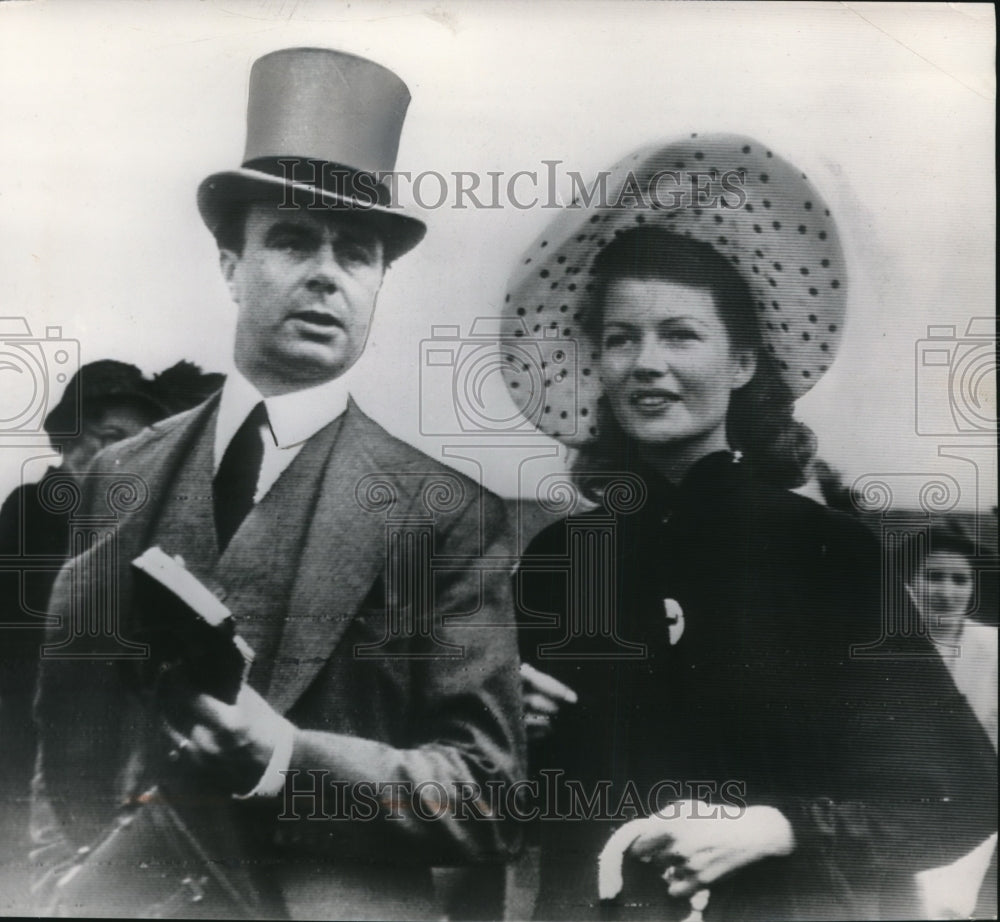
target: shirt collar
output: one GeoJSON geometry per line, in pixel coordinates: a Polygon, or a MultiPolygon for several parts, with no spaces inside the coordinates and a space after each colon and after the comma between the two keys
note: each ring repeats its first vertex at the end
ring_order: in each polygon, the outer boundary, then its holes
{"type": "Polygon", "coordinates": [[[349,397],[349,375],[345,374],[320,385],[265,399],[251,382],[236,369],[227,378],[221,394],[215,434],[214,457],[216,467],[220,464],[226,448],[255,405],[263,399],[266,406],[271,433],[277,447],[283,449],[299,445],[345,412],[349,397]]]}

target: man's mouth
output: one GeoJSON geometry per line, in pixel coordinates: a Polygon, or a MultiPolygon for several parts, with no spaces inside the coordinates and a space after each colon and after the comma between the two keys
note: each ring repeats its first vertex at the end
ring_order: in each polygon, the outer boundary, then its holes
{"type": "Polygon", "coordinates": [[[343,329],[343,324],[338,317],[330,313],[311,309],[298,311],[290,315],[291,319],[299,320],[316,327],[326,328],[330,329],[337,328],[343,329]]]}
{"type": "Polygon", "coordinates": [[[641,410],[656,410],[665,408],[680,401],[680,396],[672,391],[661,389],[643,389],[630,393],[630,404],[641,410]]]}

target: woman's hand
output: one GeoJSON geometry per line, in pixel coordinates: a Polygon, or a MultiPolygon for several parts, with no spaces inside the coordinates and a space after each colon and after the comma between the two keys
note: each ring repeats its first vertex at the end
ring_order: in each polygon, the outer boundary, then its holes
{"type": "Polygon", "coordinates": [[[794,832],[781,811],[769,806],[747,806],[736,818],[702,801],[680,801],[669,805],[657,815],[630,822],[617,831],[606,846],[599,861],[603,895],[605,890],[613,896],[621,889],[620,863],[615,869],[616,857],[626,852],[644,863],[651,863],[662,873],[671,897],[689,897],[730,873],[768,857],[791,854],[795,847],[794,832]]]}
{"type": "Polygon", "coordinates": [[[526,663],[522,663],[520,670],[522,681],[522,694],[524,705],[524,719],[528,739],[533,741],[543,739],[551,733],[553,720],[565,704],[575,704],[578,700],[575,692],[570,688],[549,675],[538,670],[526,663]]]}

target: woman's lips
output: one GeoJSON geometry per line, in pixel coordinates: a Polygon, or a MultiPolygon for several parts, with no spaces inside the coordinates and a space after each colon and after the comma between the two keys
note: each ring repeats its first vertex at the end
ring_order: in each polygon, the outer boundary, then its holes
{"type": "Polygon", "coordinates": [[[665,409],[680,400],[679,395],[670,391],[658,389],[631,392],[629,404],[637,409],[653,411],[665,409]]]}

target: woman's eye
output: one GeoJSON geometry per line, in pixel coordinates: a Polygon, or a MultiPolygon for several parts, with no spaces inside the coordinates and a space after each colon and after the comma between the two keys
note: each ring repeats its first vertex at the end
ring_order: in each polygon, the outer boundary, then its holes
{"type": "Polygon", "coordinates": [[[622,333],[614,333],[606,336],[604,340],[604,348],[609,349],[622,348],[628,341],[628,337],[622,333]]]}
{"type": "Polygon", "coordinates": [[[674,341],[685,341],[696,340],[700,338],[698,334],[694,329],[685,327],[681,327],[670,329],[667,333],[667,339],[674,341]]]}

